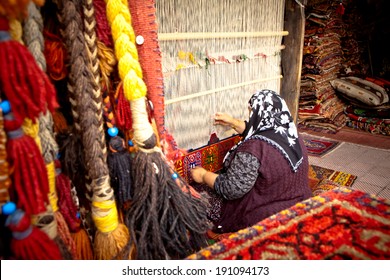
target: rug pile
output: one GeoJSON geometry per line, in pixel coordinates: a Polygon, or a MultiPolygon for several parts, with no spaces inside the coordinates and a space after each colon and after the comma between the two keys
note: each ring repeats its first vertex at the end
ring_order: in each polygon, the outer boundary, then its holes
{"type": "Polygon", "coordinates": [[[273,259],[390,259],[390,201],[360,191],[343,188],[337,188],[306,200],[276,214],[250,227],[233,234],[217,243],[187,257],[187,259],[224,259],[228,260],[273,259]]]}

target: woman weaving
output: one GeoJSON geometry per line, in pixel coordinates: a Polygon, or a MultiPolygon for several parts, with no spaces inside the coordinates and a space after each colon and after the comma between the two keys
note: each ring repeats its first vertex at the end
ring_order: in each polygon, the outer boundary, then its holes
{"type": "Polygon", "coordinates": [[[298,135],[297,130],[285,101],[272,90],[261,90],[253,95],[249,101],[250,116],[248,121],[241,121],[223,113],[215,113],[215,124],[230,126],[242,135],[242,140],[228,152],[225,158],[222,172],[218,174],[208,171],[201,167],[196,167],[190,171],[195,182],[205,184],[211,188],[222,197],[222,203],[220,217],[214,224],[213,232],[218,233],[234,232],[252,225],[311,196],[311,191],[308,185],[308,158],[306,148],[298,135]]]}

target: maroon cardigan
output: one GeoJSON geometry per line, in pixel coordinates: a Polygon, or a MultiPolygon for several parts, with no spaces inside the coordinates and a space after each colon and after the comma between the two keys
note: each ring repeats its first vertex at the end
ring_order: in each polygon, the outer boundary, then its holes
{"type": "Polygon", "coordinates": [[[220,220],[215,225],[214,231],[218,233],[233,232],[251,226],[260,221],[280,211],[288,208],[299,202],[309,198],[312,194],[308,184],[308,160],[307,151],[303,141],[299,138],[300,143],[303,155],[303,161],[299,167],[297,172],[293,172],[289,163],[280,150],[268,143],[262,140],[254,139],[243,142],[235,151],[246,152],[255,156],[260,161],[259,174],[254,186],[247,194],[240,198],[235,200],[224,200],[222,206],[220,220]]]}

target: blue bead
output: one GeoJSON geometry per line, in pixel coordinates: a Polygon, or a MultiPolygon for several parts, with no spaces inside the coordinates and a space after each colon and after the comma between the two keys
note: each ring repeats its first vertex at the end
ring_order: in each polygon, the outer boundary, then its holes
{"type": "Polygon", "coordinates": [[[128,140],[128,144],[130,147],[134,146],[133,141],[132,140],[128,140]]]}
{"type": "Polygon", "coordinates": [[[177,173],[173,173],[172,176],[173,179],[177,179],[178,178],[178,174],[177,173]]]}
{"type": "Polygon", "coordinates": [[[12,202],[9,202],[5,203],[2,207],[2,213],[5,215],[9,215],[15,212],[16,208],[16,204],[12,202]]]}
{"type": "Polygon", "coordinates": [[[78,211],[76,214],[76,218],[79,219],[80,219],[80,213],[78,211]]]}
{"type": "Polygon", "coordinates": [[[118,128],[114,127],[108,129],[108,134],[112,137],[114,137],[118,135],[118,128]]]}
{"type": "Polygon", "coordinates": [[[0,103],[0,107],[3,113],[4,114],[8,114],[11,110],[11,106],[9,101],[5,100],[0,103]]]}

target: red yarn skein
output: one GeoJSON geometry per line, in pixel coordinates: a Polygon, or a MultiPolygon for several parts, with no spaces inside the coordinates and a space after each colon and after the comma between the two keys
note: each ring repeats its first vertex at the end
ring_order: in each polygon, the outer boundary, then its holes
{"type": "Polygon", "coordinates": [[[4,116],[4,127],[8,137],[7,146],[7,157],[11,170],[13,170],[11,176],[13,184],[11,186],[9,190],[11,199],[17,203],[18,208],[22,209],[28,214],[38,214],[46,211],[46,205],[49,203],[48,198],[49,188],[46,168],[44,160],[40,151],[34,139],[29,136],[24,134],[19,122],[13,119],[13,114],[10,113],[4,116]]]}
{"type": "MultiPolygon", "coordinates": [[[[34,121],[39,115],[40,112],[45,112],[48,108],[52,113],[58,106],[55,89],[45,72],[39,67],[34,58],[27,48],[7,35],[0,36],[0,60],[1,64],[0,71],[0,83],[2,91],[11,104],[16,120],[21,121],[28,118],[34,121]]],[[[5,34],[9,29],[8,20],[0,15],[0,31],[6,31],[5,34]]]]}
{"type": "Polygon", "coordinates": [[[62,257],[59,249],[55,242],[49,238],[47,234],[31,225],[31,221],[26,213],[19,209],[18,209],[7,218],[6,222],[6,226],[8,226],[12,232],[13,238],[11,241],[11,249],[16,259],[31,260],[57,260],[62,259],[62,257]]]}

